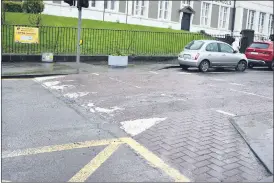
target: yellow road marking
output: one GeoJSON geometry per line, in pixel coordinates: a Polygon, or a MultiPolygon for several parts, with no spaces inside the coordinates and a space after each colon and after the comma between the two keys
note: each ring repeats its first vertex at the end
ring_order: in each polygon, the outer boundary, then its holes
{"type": "Polygon", "coordinates": [[[84,182],[92,173],[96,171],[96,169],[100,167],[113,153],[117,150],[120,145],[120,144],[115,143],[117,144],[111,144],[108,146],[102,151],[86,165],[75,175],[68,181],[70,182],[84,182]]]}
{"type": "Polygon", "coordinates": [[[120,140],[126,143],[134,150],[143,157],[154,166],[162,170],[171,177],[177,182],[190,182],[190,180],[186,177],[182,175],[179,171],[173,168],[168,165],[161,159],[153,153],[137,142],[134,139],[130,138],[120,138],[120,140]]]}
{"type": "Polygon", "coordinates": [[[2,158],[7,158],[20,156],[33,155],[37,154],[53,152],[67,150],[82,148],[92,147],[93,146],[97,146],[108,145],[114,143],[119,143],[117,144],[123,143],[118,139],[109,139],[105,140],[95,141],[91,141],[72,143],[64,144],[62,145],[46,146],[34,148],[30,148],[23,150],[19,150],[4,152],[2,154],[2,158]]]}
{"type": "Polygon", "coordinates": [[[30,148],[23,150],[19,150],[2,152],[2,158],[7,158],[21,156],[32,155],[67,150],[82,148],[97,146],[108,145],[107,147],[94,158],[83,168],[75,175],[68,181],[73,182],[83,182],[99,167],[118,149],[119,145],[123,144],[127,144],[135,151],[149,162],[153,166],[162,170],[177,182],[190,182],[190,180],[179,172],[179,171],[173,168],[168,165],[161,159],[136,141],[134,139],[125,137],[126,138],[112,139],[108,139],[96,141],[96,140],[92,141],[88,141],[75,143],[71,143],[60,145],[47,146],[34,148],[30,148]]]}

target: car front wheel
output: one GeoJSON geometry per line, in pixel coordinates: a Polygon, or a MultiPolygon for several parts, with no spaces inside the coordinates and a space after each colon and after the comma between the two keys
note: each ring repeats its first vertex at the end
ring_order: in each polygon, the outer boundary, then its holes
{"type": "Polygon", "coordinates": [[[271,70],[274,71],[274,61],[273,61],[270,67],[271,70]]]}
{"type": "Polygon", "coordinates": [[[246,70],[247,66],[247,62],[243,60],[239,61],[236,67],[236,71],[241,71],[242,72],[246,70]]]}

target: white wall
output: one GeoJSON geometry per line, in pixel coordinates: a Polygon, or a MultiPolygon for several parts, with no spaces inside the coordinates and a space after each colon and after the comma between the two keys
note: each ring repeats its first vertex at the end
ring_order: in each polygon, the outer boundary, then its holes
{"type": "Polygon", "coordinates": [[[254,24],[255,30],[255,34],[261,34],[261,33],[258,32],[259,14],[261,12],[266,13],[264,25],[264,31],[263,31],[262,35],[268,35],[268,27],[269,15],[272,14],[273,14],[273,1],[237,1],[236,5],[237,11],[236,16],[235,29],[237,26],[237,31],[241,30],[242,26],[242,21],[243,11],[244,7],[246,9],[254,10],[256,11],[255,15],[254,24]]]}
{"type": "MultiPolygon", "coordinates": [[[[257,12],[256,15],[258,17],[260,11],[267,14],[265,21],[265,30],[264,34],[267,35],[268,21],[269,14],[273,14],[273,2],[269,1],[237,1],[236,5],[235,26],[234,30],[236,35],[239,34],[242,29],[243,8],[249,9],[249,7],[255,8],[257,12]]],[[[87,19],[102,20],[114,22],[126,23],[126,13],[114,12],[110,12],[106,10],[104,15],[104,1],[96,1],[97,5],[96,9],[91,7],[83,9],[83,19],[87,19]]],[[[155,19],[135,17],[130,14],[132,14],[131,9],[132,5],[132,1],[128,1],[128,7],[129,7],[127,20],[128,24],[133,24],[149,26],[157,27],[170,28],[180,30],[181,25],[180,21],[176,22],[159,20],[155,19]]],[[[62,1],[62,4],[53,3],[50,1],[45,1],[45,9],[43,13],[46,14],[52,15],[69,17],[73,17],[78,18],[78,13],[77,8],[71,7],[67,4],[62,1]]],[[[220,30],[216,28],[205,27],[194,25],[190,25],[190,32],[197,32],[204,29],[207,33],[214,34],[231,34],[230,30],[220,30]]],[[[255,29],[256,27],[255,33],[258,34],[257,30],[258,18],[255,18],[255,29]]],[[[233,0],[232,3],[229,7],[233,7],[233,0]]]]}

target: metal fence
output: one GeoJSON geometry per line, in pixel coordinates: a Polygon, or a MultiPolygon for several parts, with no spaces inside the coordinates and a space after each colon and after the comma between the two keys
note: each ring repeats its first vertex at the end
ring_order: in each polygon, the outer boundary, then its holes
{"type": "MultiPolygon", "coordinates": [[[[175,32],[171,30],[167,30],[166,32],[158,32],[134,30],[120,30],[104,29],[82,28],[81,35],[83,42],[81,49],[81,55],[143,55],[148,56],[159,55],[163,56],[168,55],[173,56],[178,54],[184,48],[186,44],[193,40],[204,39],[214,39],[226,42],[232,44],[235,37],[241,38],[241,36],[234,35],[232,39],[226,35],[212,35],[204,33],[191,33],[179,31],[175,32]]],[[[16,43],[14,40],[14,28],[19,25],[2,25],[1,29],[2,39],[2,53],[7,54],[40,54],[46,52],[50,52],[56,55],[68,54],[69,55],[75,55],[77,50],[76,46],[77,38],[77,28],[71,27],[57,27],[43,26],[39,27],[39,44],[32,44],[16,43]]],[[[269,40],[269,37],[258,35],[254,35],[254,41],[269,40]]],[[[20,25],[22,26],[27,27],[24,25],[20,25]]]]}
{"type": "MultiPolygon", "coordinates": [[[[155,32],[147,31],[125,30],[97,29],[89,28],[82,28],[81,36],[83,41],[81,48],[81,55],[104,55],[117,54],[140,55],[152,56],[153,55],[177,55],[184,47],[188,43],[193,40],[202,39],[212,39],[211,36],[195,33],[187,33],[179,31],[177,32],[167,30],[167,32],[155,32]]],[[[56,55],[65,54],[69,54],[73,55],[76,54],[77,28],[69,27],[55,27],[43,26],[39,27],[39,44],[34,44],[14,43],[14,27],[17,25],[2,25],[2,53],[25,54],[40,54],[44,52],[51,52],[56,55]]]]}

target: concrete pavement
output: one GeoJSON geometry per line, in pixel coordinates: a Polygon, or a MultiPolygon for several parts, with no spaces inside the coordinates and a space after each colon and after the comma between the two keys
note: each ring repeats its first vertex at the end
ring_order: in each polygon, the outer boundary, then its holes
{"type": "MultiPolygon", "coordinates": [[[[247,70],[244,74],[233,71],[212,72],[204,74],[194,70],[186,71],[176,68],[162,70],[154,69],[157,67],[139,67],[123,69],[113,69],[98,66],[80,74],[53,78],[38,78],[33,81],[3,81],[4,94],[3,109],[8,106],[4,120],[3,129],[6,133],[2,140],[6,151],[26,148],[86,141],[125,137],[133,139],[150,152],[140,156],[126,146],[122,146],[88,177],[86,181],[108,181],[112,180],[129,181],[147,181],[151,180],[168,181],[173,181],[176,174],[168,175],[161,163],[157,164],[162,161],[185,177],[193,181],[229,182],[234,181],[260,181],[270,176],[262,164],[251,151],[241,136],[228,120],[260,113],[273,114],[273,71],[247,70]],[[38,117],[29,119],[14,114],[28,114],[35,109],[38,117]],[[36,97],[36,103],[48,107],[41,113],[39,105],[30,106],[28,101],[33,101],[32,96],[36,97]],[[150,159],[153,163],[159,165],[157,171],[146,164],[150,159]],[[8,111],[26,95],[27,96],[13,112],[8,111]],[[62,102],[63,108],[51,106],[57,101],[62,102]],[[146,172],[144,176],[139,176],[136,180],[136,172],[146,172]],[[17,129],[23,129],[23,123],[29,128],[25,131],[17,129]],[[93,133],[94,129],[100,129],[100,133],[93,133]],[[36,125],[41,117],[41,126],[36,125]],[[110,177],[102,176],[106,171],[110,177]],[[29,105],[25,110],[21,105],[29,105]],[[39,135],[41,139],[35,139],[35,135],[39,135]],[[28,119],[24,123],[19,119],[28,119]],[[34,130],[28,126],[35,126],[34,130]],[[25,142],[21,143],[21,137],[25,142]],[[49,141],[46,137],[51,137],[49,141]]],[[[66,178],[54,175],[44,167],[44,177],[31,177],[31,174],[23,174],[24,180],[46,180],[47,176],[56,181],[68,180],[72,173],[77,173],[75,169],[69,168],[66,178]]],[[[23,180],[15,167],[17,164],[10,158],[5,164],[3,178],[13,180],[23,180]]],[[[94,147],[94,155],[103,150],[98,147],[94,147]]],[[[54,162],[58,162],[64,154],[54,157],[54,162]]],[[[75,164],[69,156],[65,162],[75,164]]],[[[39,158],[30,162],[34,164],[40,161],[39,158]]],[[[30,152],[42,151],[40,149],[36,149],[30,152]]],[[[78,168],[84,165],[79,162],[78,168]]],[[[83,157],[83,162],[88,163],[83,157]]],[[[89,151],[83,151],[84,155],[89,151]]],[[[54,166],[52,162],[49,167],[54,166]]]]}

